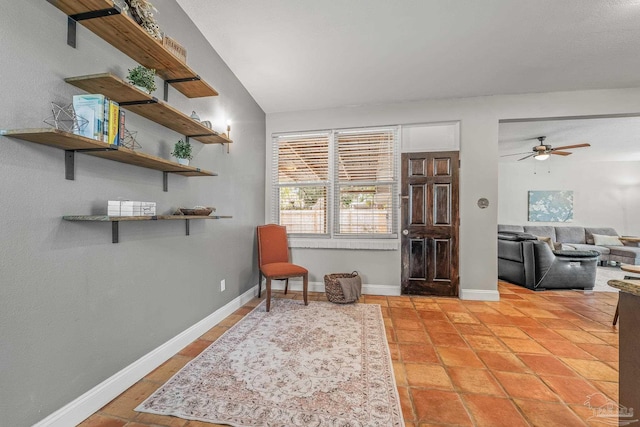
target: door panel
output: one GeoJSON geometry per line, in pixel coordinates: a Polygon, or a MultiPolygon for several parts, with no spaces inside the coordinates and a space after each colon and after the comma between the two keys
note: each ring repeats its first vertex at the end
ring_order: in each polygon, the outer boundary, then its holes
{"type": "Polygon", "coordinates": [[[427,252],[425,246],[425,241],[422,239],[412,239],[410,245],[411,243],[411,251],[410,268],[409,277],[412,279],[418,279],[425,280],[427,276],[426,275],[427,267],[426,269],[427,258],[426,260],[427,252]]]}
{"type": "Polygon", "coordinates": [[[411,217],[410,220],[410,224],[415,225],[426,225],[427,221],[426,190],[426,185],[411,185],[411,191],[410,204],[411,202],[410,213],[411,217]]]}
{"type": "Polygon", "coordinates": [[[451,176],[451,163],[450,159],[446,158],[439,158],[433,159],[434,165],[434,176],[451,176]]]}
{"type": "Polygon", "coordinates": [[[425,176],[426,174],[426,164],[425,159],[412,159],[411,162],[411,176],[425,176]]]}
{"type": "Polygon", "coordinates": [[[458,152],[437,152],[435,153],[407,153],[402,155],[402,293],[420,295],[458,296],[458,230],[459,226],[458,177],[458,152]]]}
{"type": "Polygon", "coordinates": [[[435,250],[434,253],[434,281],[443,280],[451,280],[451,270],[450,266],[451,262],[451,239],[434,239],[435,250]]]}
{"type": "Polygon", "coordinates": [[[450,194],[450,184],[434,184],[434,201],[433,205],[434,211],[434,225],[450,225],[451,221],[450,209],[451,205],[450,194]]]}

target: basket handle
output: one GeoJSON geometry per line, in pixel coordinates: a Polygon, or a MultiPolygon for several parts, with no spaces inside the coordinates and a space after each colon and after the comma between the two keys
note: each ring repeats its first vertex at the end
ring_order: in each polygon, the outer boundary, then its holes
{"type": "Polygon", "coordinates": [[[356,271],[354,271],[351,273],[352,277],[358,276],[360,274],[356,271]]]}

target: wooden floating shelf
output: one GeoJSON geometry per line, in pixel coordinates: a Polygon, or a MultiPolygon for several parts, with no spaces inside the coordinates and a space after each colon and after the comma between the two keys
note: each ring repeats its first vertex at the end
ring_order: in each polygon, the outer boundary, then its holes
{"type": "Polygon", "coordinates": [[[1,135],[50,146],[70,152],[80,151],[86,154],[150,169],[186,176],[216,176],[218,174],[195,167],[183,165],[161,158],[140,152],[134,151],[124,147],[110,145],[106,143],[52,128],[7,130],[0,131],[1,135]]]}
{"type": "Polygon", "coordinates": [[[110,73],[98,74],[66,78],[65,82],[91,93],[100,93],[117,102],[125,109],[131,111],[152,121],[205,144],[212,144],[216,143],[225,144],[232,143],[233,141],[207,127],[171,106],[164,101],[158,100],[147,93],[138,89],[120,78],[110,73]]]}
{"type": "MultiPolygon", "coordinates": [[[[115,13],[107,16],[83,19],[79,21],[88,29],[145,67],[156,69],[157,74],[170,83],[174,88],[190,98],[215,96],[219,93],[201,78],[189,67],[165,48],[162,43],[151,36],[131,18],[125,14],[115,13]]],[[[112,9],[117,9],[111,0],[47,0],[72,18],[76,15],[112,9]]]]}
{"type": "Polygon", "coordinates": [[[218,219],[224,219],[233,218],[230,216],[216,216],[174,215],[140,216],[118,216],[96,215],[69,215],[63,216],[63,220],[70,221],[110,222],[112,225],[112,243],[119,243],[119,222],[124,221],[148,221],[171,220],[185,220],[185,232],[187,236],[190,234],[189,220],[195,220],[218,219]]]}
{"type": "Polygon", "coordinates": [[[135,221],[169,220],[180,220],[203,219],[224,219],[233,218],[230,216],[225,216],[213,215],[207,216],[185,215],[167,215],[145,216],[118,216],[96,215],[67,215],[62,218],[67,221],[83,221],[106,222],[135,221]]]}

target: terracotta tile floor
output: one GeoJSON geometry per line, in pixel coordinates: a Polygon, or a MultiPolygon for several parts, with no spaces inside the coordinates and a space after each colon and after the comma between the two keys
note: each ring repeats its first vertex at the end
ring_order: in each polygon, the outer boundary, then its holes
{"type": "MultiPolygon", "coordinates": [[[[584,403],[591,394],[600,393],[601,404],[618,399],[618,331],[611,324],[618,297],[616,293],[600,292],[587,294],[580,291],[547,291],[535,293],[521,287],[499,282],[500,302],[465,301],[443,298],[364,296],[361,302],[381,305],[406,427],[450,426],[605,426],[584,403]]],[[[135,412],[136,406],[261,301],[255,298],[82,423],[81,427],[136,427],[149,426],[188,427],[208,427],[212,424],[135,412]]],[[[301,299],[301,293],[294,292],[287,295],[276,292],[274,297],[301,299]]],[[[326,300],[323,293],[311,293],[310,300],[326,300]]]]}

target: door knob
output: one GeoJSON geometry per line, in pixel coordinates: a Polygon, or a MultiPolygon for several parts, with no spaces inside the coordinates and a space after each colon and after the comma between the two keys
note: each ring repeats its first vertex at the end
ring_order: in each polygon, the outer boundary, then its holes
{"type": "Polygon", "coordinates": [[[409,233],[410,232],[406,229],[405,228],[402,232],[403,235],[407,236],[409,233]]]}

